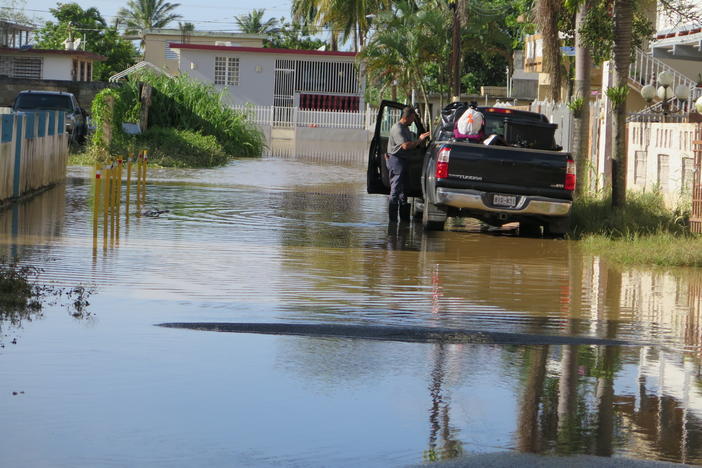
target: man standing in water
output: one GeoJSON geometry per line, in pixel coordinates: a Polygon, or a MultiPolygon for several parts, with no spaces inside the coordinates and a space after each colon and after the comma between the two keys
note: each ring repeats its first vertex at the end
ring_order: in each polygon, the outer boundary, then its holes
{"type": "Polygon", "coordinates": [[[416,141],[409,127],[416,118],[415,110],[408,106],[403,109],[400,121],[391,128],[389,135],[386,159],[386,163],[389,173],[390,186],[389,205],[389,218],[391,222],[397,221],[399,209],[400,218],[404,221],[409,220],[410,209],[405,192],[406,188],[407,168],[413,150],[429,137],[429,132],[422,134],[416,141]]]}

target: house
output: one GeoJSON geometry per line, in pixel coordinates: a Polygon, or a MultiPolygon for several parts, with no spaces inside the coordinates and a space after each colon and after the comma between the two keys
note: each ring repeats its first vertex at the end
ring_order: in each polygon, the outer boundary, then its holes
{"type": "Polygon", "coordinates": [[[0,76],[11,78],[43,80],[92,81],[93,64],[97,61],[102,61],[107,58],[97,54],[79,49],[79,41],[67,43],[65,50],[38,49],[31,46],[30,36],[33,28],[27,26],[4,21],[0,21],[0,76]]]}
{"type": "Polygon", "coordinates": [[[363,81],[355,64],[356,52],[281,49],[222,45],[217,44],[171,43],[167,47],[177,52],[180,73],[225,91],[231,105],[273,106],[277,108],[330,111],[358,111],[364,108],[363,95],[363,81]]]}
{"type": "Polygon", "coordinates": [[[193,31],[185,33],[178,29],[152,29],[144,32],[143,38],[139,37],[127,37],[127,39],[143,39],[144,61],[148,62],[172,75],[177,75],[179,71],[178,57],[175,50],[170,47],[169,43],[184,43],[202,45],[219,45],[245,47],[262,48],[264,39],[268,36],[257,34],[231,33],[212,31],[193,31]]]}

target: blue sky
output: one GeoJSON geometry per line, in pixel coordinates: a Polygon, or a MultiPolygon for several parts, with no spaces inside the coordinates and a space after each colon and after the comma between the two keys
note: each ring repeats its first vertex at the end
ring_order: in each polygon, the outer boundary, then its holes
{"type": "MultiPolygon", "coordinates": [[[[233,17],[244,14],[255,8],[265,8],[266,12],[265,18],[272,17],[279,18],[283,16],[289,19],[291,0],[244,0],[236,3],[223,0],[208,0],[202,3],[195,0],[184,0],[180,2],[169,0],[173,3],[180,3],[177,13],[183,16],[183,21],[188,21],[195,24],[196,29],[203,30],[218,30],[235,32],[236,28],[233,17]]],[[[107,20],[111,21],[118,10],[127,4],[127,0],[75,0],[82,8],[96,7],[107,20]]],[[[30,0],[25,3],[25,12],[28,16],[33,17],[40,21],[50,19],[51,15],[48,10],[56,6],[57,0],[30,0]]],[[[72,0],[63,0],[63,3],[70,3],[72,0]]]]}

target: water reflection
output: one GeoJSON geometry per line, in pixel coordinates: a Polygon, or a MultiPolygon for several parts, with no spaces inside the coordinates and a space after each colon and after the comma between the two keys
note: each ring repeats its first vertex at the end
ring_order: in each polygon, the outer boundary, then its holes
{"type": "Polygon", "coordinates": [[[36,251],[37,244],[43,244],[45,239],[53,239],[60,238],[63,233],[66,202],[66,187],[62,183],[27,200],[13,204],[4,209],[0,209],[0,257],[13,259],[36,251]]]}
{"type": "MultiPolygon", "coordinates": [[[[162,422],[176,433],[179,426],[167,418],[175,406],[199,423],[226,408],[232,416],[215,431],[196,423],[171,438],[186,446],[193,430],[217,452],[231,456],[231,438],[232,427],[269,460],[295,460],[306,466],[316,451],[395,464],[446,459],[476,452],[504,450],[554,454],[583,453],[702,463],[702,322],[702,274],[691,270],[667,271],[616,267],[597,257],[583,255],[574,242],[463,232],[424,233],[418,223],[386,224],[383,198],[364,194],[362,171],[288,161],[263,160],[237,163],[220,171],[155,171],[149,187],[150,203],[172,211],[158,219],[134,218],[123,228],[119,248],[92,259],[89,173],[0,215],[0,248],[5,256],[17,255],[46,269],[45,279],[61,284],[98,283],[101,322],[89,331],[59,325],[60,334],[38,327],[32,332],[43,338],[0,357],[0,391],[5,377],[52,376],[34,386],[50,388],[66,374],[72,381],[56,385],[67,395],[77,386],[96,398],[85,410],[56,415],[50,428],[63,428],[67,417],[73,430],[94,427],[103,410],[123,423],[121,432],[102,448],[128,440],[135,431],[129,420],[162,422]],[[230,336],[152,328],[152,324],[168,321],[336,322],[371,325],[406,325],[609,338],[631,342],[632,347],[441,345],[372,342],[360,340],[230,336]],[[303,425],[310,434],[283,449],[270,441],[269,430],[284,439],[302,420],[301,414],[320,423],[303,425]],[[319,431],[337,411],[356,422],[343,436],[319,431]],[[140,404],[103,407],[114,395],[115,374],[126,388],[122,395],[138,395],[140,404]],[[286,402],[274,413],[268,406],[280,400],[280,388],[293,392],[299,386],[293,410],[286,402]],[[365,447],[342,441],[366,434],[365,447]],[[265,436],[248,435],[256,424],[267,429],[265,436]],[[79,365],[66,361],[65,355],[80,356],[79,365]],[[111,349],[109,356],[85,351],[111,349]]],[[[35,411],[32,428],[62,402],[45,395],[47,406],[35,411]]],[[[19,425],[31,407],[14,408],[10,421],[19,425]]]]}

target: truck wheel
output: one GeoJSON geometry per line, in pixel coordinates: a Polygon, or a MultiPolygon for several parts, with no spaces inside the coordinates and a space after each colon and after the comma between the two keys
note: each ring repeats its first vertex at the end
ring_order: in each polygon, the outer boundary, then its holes
{"type": "Polygon", "coordinates": [[[562,218],[556,218],[548,223],[544,227],[544,235],[555,237],[562,237],[566,235],[569,229],[570,225],[570,217],[564,217],[562,218]]]}
{"type": "Polygon", "coordinates": [[[413,219],[418,220],[422,219],[423,215],[424,205],[423,200],[419,199],[421,198],[414,197],[412,201],[411,211],[411,215],[413,219]]]}
{"type": "Polygon", "coordinates": [[[424,210],[422,214],[422,223],[425,231],[443,231],[447,217],[446,212],[438,208],[433,204],[425,201],[424,210]]]}
{"type": "Polygon", "coordinates": [[[519,237],[541,237],[541,226],[539,223],[532,220],[528,220],[526,221],[520,221],[519,226],[519,237]]]}

